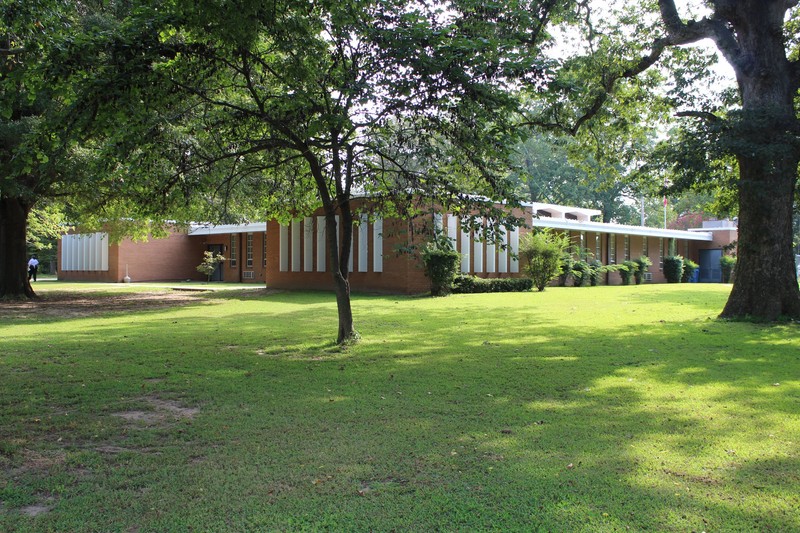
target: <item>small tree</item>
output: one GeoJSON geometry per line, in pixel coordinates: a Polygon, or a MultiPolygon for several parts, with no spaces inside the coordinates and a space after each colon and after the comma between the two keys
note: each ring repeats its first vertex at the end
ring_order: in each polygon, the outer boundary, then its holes
{"type": "Polygon", "coordinates": [[[599,285],[603,275],[607,272],[606,267],[598,260],[594,260],[589,263],[590,267],[589,276],[589,281],[591,286],[595,286],[599,285]]]}
{"type": "Polygon", "coordinates": [[[684,283],[688,283],[692,277],[695,271],[699,266],[699,265],[690,259],[686,258],[684,260],[682,276],[681,281],[684,283]]]}
{"type": "Polygon", "coordinates": [[[722,276],[722,283],[730,283],[731,281],[735,266],[736,266],[736,256],[724,255],[720,259],[720,264],[722,276]]]}
{"type": "Polygon", "coordinates": [[[644,276],[644,274],[648,272],[649,268],[652,264],[651,260],[647,256],[642,256],[635,260],[638,268],[634,273],[634,278],[637,285],[642,283],[644,276]]]}
{"type": "Polygon", "coordinates": [[[663,263],[663,269],[664,275],[668,283],[680,283],[682,278],[683,270],[684,258],[678,254],[674,256],[669,256],[664,258],[663,263]]]}
{"type": "Polygon", "coordinates": [[[591,264],[583,260],[579,260],[574,263],[572,272],[573,278],[573,285],[576,287],[585,286],[589,284],[592,270],[591,264]]]}
{"type": "Polygon", "coordinates": [[[626,260],[620,265],[618,265],[618,271],[621,277],[623,285],[630,285],[633,279],[639,268],[639,264],[635,261],[626,260]]]}
{"type": "Polygon", "coordinates": [[[549,282],[561,274],[562,269],[561,265],[564,254],[569,246],[569,238],[565,235],[555,233],[548,229],[528,233],[520,240],[520,256],[526,260],[524,267],[525,271],[532,280],[538,291],[543,291],[549,282]]]}
{"type": "Polygon", "coordinates": [[[200,272],[207,276],[207,281],[210,282],[212,276],[221,262],[225,261],[225,257],[220,254],[215,254],[211,251],[205,251],[203,261],[195,268],[200,272]]]}
{"type": "Polygon", "coordinates": [[[431,282],[431,296],[443,296],[452,292],[453,282],[456,276],[461,255],[454,250],[451,239],[446,234],[440,234],[427,244],[420,254],[425,267],[425,273],[431,282]]]}

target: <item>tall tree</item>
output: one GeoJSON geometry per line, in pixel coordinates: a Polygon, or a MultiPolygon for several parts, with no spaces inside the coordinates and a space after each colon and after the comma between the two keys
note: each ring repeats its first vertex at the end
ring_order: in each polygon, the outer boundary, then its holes
{"type": "MultiPolygon", "coordinates": [[[[709,133],[695,137],[695,143],[713,137],[719,141],[714,149],[722,148],[733,157],[738,173],[735,181],[739,216],[739,239],[737,271],[732,291],[721,316],[730,318],[753,317],[771,320],[781,316],[800,317],[800,292],[795,275],[792,253],[792,218],[800,157],[798,108],[800,81],[800,50],[796,32],[799,18],[797,0],[710,0],[694,7],[697,15],[679,11],[674,0],[658,0],[656,10],[647,11],[649,5],[639,6],[636,13],[626,12],[617,20],[618,28],[610,32],[599,29],[603,25],[588,12],[584,13],[593,46],[592,53],[565,66],[581,65],[583,72],[595,73],[582,93],[570,99],[573,131],[595,119],[616,92],[639,82],[657,65],[673,69],[672,95],[683,116],[702,121],[697,127],[709,133]],[[709,58],[691,53],[687,46],[710,40],[735,72],[737,108],[722,110],[709,99],[694,107],[698,100],[689,98],[691,87],[708,72],[709,58]],[[651,40],[637,42],[637,37],[651,40]]],[[[564,79],[571,80],[578,69],[567,68],[564,79]]],[[[561,105],[549,118],[560,116],[564,122],[561,105]]]]}
{"type": "MultiPolygon", "coordinates": [[[[321,206],[325,215],[328,264],[334,283],[339,314],[338,343],[354,337],[348,269],[355,212],[353,198],[366,195],[378,209],[410,217],[418,212],[417,197],[469,216],[487,215],[496,228],[517,222],[492,204],[513,195],[504,178],[505,147],[514,133],[507,123],[516,107],[510,91],[522,79],[533,80],[542,69],[535,63],[545,21],[554,15],[550,2],[533,2],[507,13],[505,6],[470,0],[459,0],[443,6],[403,1],[367,1],[333,0],[318,2],[283,0],[268,3],[207,0],[196,3],[177,3],[150,10],[140,10],[121,27],[118,38],[128,43],[145,42],[153,46],[135,48],[150,58],[140,74],[149,78],[154,72],[170,83],[169,93],[181,95],[195,106],[191,113],[173,117],[190,143],[182,156],[185,164],[176,181],[193,172],[213,176],[223,196],[257,198],[251,206],[263,216],[285,219],[321,206]],[[143,38],[130,37],[132,28],[143,38]]],[[[165,113],[156,107],[162,95],[141,84],[134,88],[150,111],[165,113]]],[[[105,87],[95,83],[91,100],[102,109],[105,87]]]]}

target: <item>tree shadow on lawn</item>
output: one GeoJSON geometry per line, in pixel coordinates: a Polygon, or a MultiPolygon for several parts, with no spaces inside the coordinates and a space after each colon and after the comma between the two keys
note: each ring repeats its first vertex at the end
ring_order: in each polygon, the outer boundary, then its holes
{"type": "MultiPolygon", "coordinates": [[[[41,354],[32,371],[18,374],[3,399],[31,403],[24,391],[51,386],[71,388],[79,396],[63,395],[84,405],[84,421],[91,425],[102,419],[111,428],[101,435],[113,444],[118,398],[142,396],[142,379],[162,379],[151,387],[204,408],[183,435],[161,432],[162,446],[186,441],[186,456],[201,457],[170,470],[181,483],[166,492],[154,488],[142,496],[144,508],[152,504],[183,514],[203,511],[230,517],[269,516],[273,527],[396,528],[594,530],[798,529],[800,522],[791,512],[798,502],[798,444],[784,419],[797,416],[797,343],[787,339],[791,326],[773,328],[703,320],[656,322],[636,329],[627,324],[591,330],[581,321],[566,327],[542,309],[527,309],[517,317],[504,310],[469,314],[469,298],[413,315],[408,300],[365,300],[356,304],[365,341],[343,352],[328,352],[336,323],[335,305],[275,312],[282,320],[270,322],[270,312],[250,312],[213,318],[213,328],[202,314],[181,317],[177,326],[164,327],[165,312],[148,313],[137,324],[109,323],[95,337],[78,339],[69,333],[49,333],[21,344],[33,354],[43,341],[59,347],[78,381],[63,383],[66,372],[41,354]],[[98,353],[107,355],[115,371],[93,366],[98,353]],[[744,435],[744,449],[730,449],[744,435]],[[774,431],[777,441],[759,443],[774,431]]],[[[48,436],[33,424],[14,425],[40,446],[48,436]]],[[[103,473],[75,480],[78,492],[103,473]]],[[[59,524],[58,512],[38,518],[41,524],[59,524]]],[[[52,398],[40,397],[39,408],[59,409],[52,398]]],[[[50,429],[64,435],[74,430],[55,421],[50,429]]],[[[55,508],[71,509],[69,490],[55,508]]],[[[110,508],[114,493],[99,495],[110,508]]],[[[125,457],[146,465],[147,457],[125,457]]],[[[108,465],[122,459],[101,457],[108,465]]],[[[155,485],[173,486],[166,478],[155,485]]]]}

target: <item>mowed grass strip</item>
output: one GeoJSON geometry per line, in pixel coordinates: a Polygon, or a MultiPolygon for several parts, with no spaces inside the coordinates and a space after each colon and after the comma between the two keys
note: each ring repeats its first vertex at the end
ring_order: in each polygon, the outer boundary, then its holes
{"type": "Polygon", "coordinates": [[[797,324],[765,325],[716,320],[730,287],[722,285],[658,285],[627,287],[549,288],[543,293],[456,295],[441,299],[355,295],[353,307],[362,342],[342,350],[335,346],[336,310],[332,294],[241,291],[175,297],[169,290],[129,299],[130,294],[57,283],[38,286],[46,305],[27,310],[0,303],[0,531],[256,531],[260,530],[663,531],[800,531],[800,337],[797,324]]]}

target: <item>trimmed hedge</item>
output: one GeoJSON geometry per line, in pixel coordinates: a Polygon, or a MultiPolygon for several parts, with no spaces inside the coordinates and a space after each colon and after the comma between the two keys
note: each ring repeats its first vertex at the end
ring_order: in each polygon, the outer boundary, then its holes
{"type": "Polygon", "coordinates": [[[530,291],[533,286],[533,280],[529,278],[498,278],[486,279],[473,276],[457,276],[454,282],[452,292],[464,294],[471,293],[510,292],[523,292],[530,291]]]}

